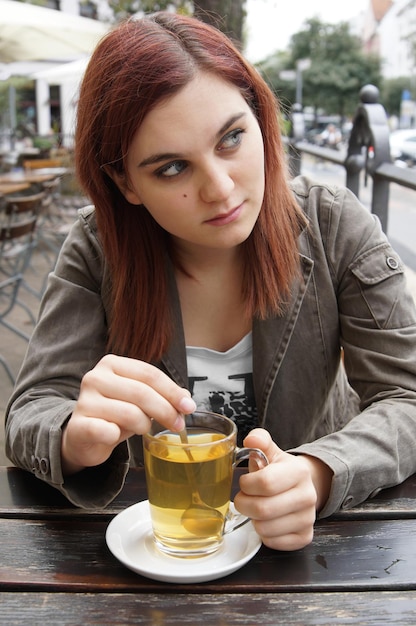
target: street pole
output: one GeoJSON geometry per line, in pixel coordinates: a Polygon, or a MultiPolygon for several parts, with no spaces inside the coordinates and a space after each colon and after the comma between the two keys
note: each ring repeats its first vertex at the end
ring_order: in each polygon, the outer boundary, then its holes
{"type": "Polygon", "coordinates": [[[308,58],[302,59],[297,60],[296,65],[296,103],[302,106],[303,102],[303,71],[309,69],[312,61],[308,58]]]}
{"type": "Polygon", "coordinates": [[[13,152],[15,145],[15,133],[17,124],[16,111],[16,90],[14,85],[10,85],[8,90],[9,100],[9,113],[10,135],[10,147],[13,152]]]}

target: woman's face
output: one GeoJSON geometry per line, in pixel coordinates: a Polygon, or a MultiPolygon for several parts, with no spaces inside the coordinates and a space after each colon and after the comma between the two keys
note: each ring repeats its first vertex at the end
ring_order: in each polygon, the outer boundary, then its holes
{"type": "Polygon", "coordinates": [[[209,73],[201,73],[177,94],[155,107],[145,118],[131,144],[127,161],[130,180],[129,189],[119,185],[129,203],[144,205],[159,225],[172,235],[177,246],[184,249],[206,248],[223,249],[238,246],[249,236],[258,217],[262,204],[264,192],[264,151],[262,135],[254,114],[236,87],[209,73]]]}

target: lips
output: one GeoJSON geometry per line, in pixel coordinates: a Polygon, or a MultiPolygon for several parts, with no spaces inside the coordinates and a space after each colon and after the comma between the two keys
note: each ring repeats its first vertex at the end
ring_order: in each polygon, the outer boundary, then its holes
{"type": "Polygon", "coordinates": [[[236,220],[240,215],[242,211],[243,204],[242,204],[225,214],[220,214],[213,218],[205,221],[205,223],[215,226],[222,226],[230,223],[236,220]]]}

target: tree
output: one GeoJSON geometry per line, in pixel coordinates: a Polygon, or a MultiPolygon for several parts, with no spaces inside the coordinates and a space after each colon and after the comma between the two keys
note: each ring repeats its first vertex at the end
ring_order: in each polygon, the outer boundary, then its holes
{"type": "Polygon", "coordinates": [[[110,5],[118,19],[141,11],[148,13],[161,10],[174,9],[178,12],[189,14],[193,14],[200,20],[215,26],[225,33],[237,42],[242,42],[243,38],[243,28],[245,16],[245,4],[246,0],[110,0],[110,5]]]}
{"type": "Polygon", "coordinates": [[[13,131],[17,129],[23,130],[28,122],[27,117],[27,111],[28,105],[35,105],[35,100],[33,86],[33,81],[25,77],[16,76],[12,76],[5,80],[0,81],[0,133],[6,129],[11,130],[12,121],[16,125],[13,131]],[[11,119],[12,113],[10,109],[10,88],[13,88],[15,93],[15,101],[14,112],[15,120],[11,119]]]}
{"type": "Polygon", "coordinates": [[[178,12],[187,14],[192,12],[193,8],[193,2],[189,0],[108,0],[110,6],[114,12],[115,17],[118,22],[128,16],[134,15],[139,12],[148,13],[170,9],[174,9],[178,12]]]}
{"type": "Polygon", "coordinates": [[[412,81],[410,77],[400,77],[392,79],[386,79],[383,84],[380,100],[389,115],[395,115],[400,117],[402,96],[404,91],[412,92],[412,81]]]}
{"type": "Polygon", "coordinates": [[[289,115],[291,107],[296,99],[296,94],[295,71],[288,69],[291,63],[290,54],[286,51],[279,51],[274,53],[263,61],[256,63],[256,67],[278,98],[282,109],[289,115]],[[287,72],[288,78],[285,78],[287,72]]]}
{"type": "Polygon", "coordinates": [[[194,0],[194,15],[199,19],[215,26],[224,32],[233,40],[240,43],[240,48],[243,40],[243,27],[246,14],[245,11],[245,0],[194,0]]]}
{"type": "MultiPolygon", "coordinates": [[[[315,17],[305,22],[304,28],[292,36],[285,60],[281,55],[277,64],[279,77],[274,76],[274,88],[281,98],[286,95],[293,102],[293,82],[289,85],[280,79],[282,70],[295,70],[298,61],[302,59],[310,59],[310,67],[303,72],[303,106],[312,106],[315,110],[322,109],[329,114],[339,114],[343,116],[354,113],[358,102],[358,95],[363,84],[372,83],[381,87],[381,76],[380,61],[377,56],[364,53],[359,39],[350,33],[348,23],[330,24],[324,23],[315,17]]],[[[270,65],[267,74],[271,76],[270,65]]],[[[266,75],[266,80],[270,80],[266,75]]]]}
{"type": "MultiPolygon", "coordinates": [[[[177,13],[193,14],[200,20],[215,26],[235,41],[241,48],[244,35],[244,23],[246,15],[245,6],[247,0],[108,0],[109,5],[114,12],[115,17],[118,21],[141,11],[147,13],[170,9],[174,9],[177,13]]],[[[47,0],[29,0],[30,3],[47,7],[47,0]]],[[[88,3],[91,0],[83,0],[88,3]]]]}
{"type": "Polygon", "coordinates": [[[334,26],[315,23],[312,29],[313,35],[310,48],[311,67],[309,71],[305,72],[304,83],[304,89],[305,97],[309,99],[311,106],[326,108],[328,113],[337,113],[344,115],[355,110],[360,89],[364,84],[371,83],[380,86],[381,82],[380,59],[374,55],[365,54],[362,50],[360,40],[351,34],[347,23],[342,23],[334,26]]]}

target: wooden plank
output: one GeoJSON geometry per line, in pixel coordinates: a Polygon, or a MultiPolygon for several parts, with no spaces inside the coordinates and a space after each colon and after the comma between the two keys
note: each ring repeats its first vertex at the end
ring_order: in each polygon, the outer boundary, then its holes
{"type": "MultiPolygon", "coordinates": [[[[18,517],[27,516],[31,517],[62,516],[72,515],[76,517],[85,516],[85,511],[77,508],[72,505],[56,490],[26,471],[13,467],[0,467],[0,517],[18,517]]],[[[365,519],[416,518],[416,475],[413,475],[401,485],[382,491],[374,498],[352,509],[339,512],[333,519],[365,519]]],[[[108,507],[99,511],[89,511],[87,515],[93,515],[107,519],[131,505],[147,498],[144,470],[140,468],[132,468],[127,475],[125,486],[122,491],[108,507]]],[[[235,473],[234,492],[238,489],[238,477],[246,469],[237,469],[235,473]]]]}
{"type": "Polygon", "coordinates": [[[0,195],[4,195],[11,194],[28,189],[30,187],[30,183],[26,182],[21,182],[19,183],[0,183],[0,195]]]}
{"type": "Polygon", "coordinates": [[[0,536],[4,538],[0,545],[0,589],[6,591],[105,591],[109,589],[126,592],[174,591],[237,592],[315,591],[388,590],[405,590],[416,589],[416,520],[342,521],[324,521],[318,524],[313,544],[297,552],[279,552],[262,547],[252,561],[231,576],[211,582],[196,584],[170,584],[150,580],[131,571],[118,562],[108,549],[105,542],[106,523],[102,521],[90,521],[73,519],[26,520],[0,519],[0,536]]]}
{"type": "Polygon", "coordinates": [[[48,518],[67,517],[72,516],[78,518],[86,517],[90,520],[94,517],[105,520],[109,520],[116,514],[135,503],[147,499],[147,493],[145,483],[144,470],[139,469],[130,471],[127,476],[124,489],[108,507],[97,511],[80,509],[73,505],[57,490],[28,472],[15,467],[6,468],[0,466],[0,517],[29,518],[48,518]]]}
{"type": "Polygon", "coordinates": [[[71,172],[70,168],[62,167],[57,167],[55,168],[44,168],[36,170],[25,170],[14,172],[0,173],[0,184],[7,183],[31,183],[42,182],[46,180],[50,180],[55,177],[62,176],[71,172]]]}
{"type": "Polygon", "coordinates": [[[27,159],[23,161],[23,168],[26,170],[30,170],[54,168],[58,168],[62,167],[63,162],[63,158],[49,158],[47,159],[27,159]]]}
{"type": "Polygon", "coordinates": [[[0,624],[5,626],[47,624],[65,626],[97,624],[104,626],[143,624],[157,626],[194,626],[199,623],[222,626],[275,625],[321,626],[325,624],[379,626],[383,624],[406,626],[414,626],[416,610],[416,591],[403,592],[328,593],[230,594],[225,593],[211,594],[198,593],[191,596],[184,594],[118,594],[112,593],[92,594],[0,593],[0,624]]]}

